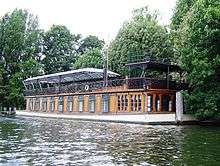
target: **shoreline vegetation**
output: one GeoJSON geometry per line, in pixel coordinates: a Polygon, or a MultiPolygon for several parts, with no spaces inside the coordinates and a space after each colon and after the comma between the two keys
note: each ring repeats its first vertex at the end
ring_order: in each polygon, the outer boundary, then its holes
{"type": "MultiPolygon", "coordinates": [[[[134,10],[132,18],[124,23],[115,38],[106,49],[109,60],[109,69],[120,74],[125,77],[128,73],[124,66],[130,59],[138,58],[138,56],[147,56],[158,59],[163,58],[169,59],[172,64],[180,65],[184,72],[181,79],[189,84],[189,89],[184,92],[185,112],[192,114],[200,120],[220,119],[220,17],[220,4],[218,0],[177,0],[176,6],[169,26],[163,26],[158,23],[158,13],[149,11],[147,7],[134,10]]],[[[22,82],[25,79],[39,75],[48,74],[86,67],[102,68],[103,64],[103,59],[102,52],[105,42],[97,37],[91,35],[84,37],[80,34],[73,34],[65,25],[53,25],[48,31],[40,30],[39,25],[38,17],[33,15],[27,10],[15,9],[13,12],[5,14],[0,20],[0,107],[8,107],[25,108],[23,92],[24,88],[22,82]]],[[[140,71],[135,71],[132,75],[140,76],[140,71]]],[[[156,73],[150,72],[146,75],[155,75],[156,73]]],[[[173,78],[178,77],[173,74],[173,78]]]]}

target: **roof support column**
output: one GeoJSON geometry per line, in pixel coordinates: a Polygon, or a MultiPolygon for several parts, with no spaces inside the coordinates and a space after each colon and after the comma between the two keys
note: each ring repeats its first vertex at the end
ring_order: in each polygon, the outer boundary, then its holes
{"type": "Polygon", "coordinates": [[[34,85],[35,84],[31,83],[33,90],[35,90],[34,85]]]}
{"type": "Polygon", "coordinates": [[[167,79],[166,77],[167,83],[167,89],[169,89],[169,74],[170,70],[169,72],[170,68],[169,70],[169,64],[167,68],[167,74],[166,75],[167,79]]]}
{"type": "Polygon", "coordinates": [[[27,90],[27,86],[25,84],[23,80],[22,82],[25,88],[25,90],[27,90]]]}
{"type": "Polygon", "coordinates": [[[39,85],[41,91],[42,91],[42,87],[40,82],[39,81],[38,79],[37,82],[39,85]]]}
{"type": "Polygon", "coordinates": [[[61,75],[59,75],[59,81],[58,86],[59,92],[60,94],[61,89],[60,85],[61,87],[61,75]]]}

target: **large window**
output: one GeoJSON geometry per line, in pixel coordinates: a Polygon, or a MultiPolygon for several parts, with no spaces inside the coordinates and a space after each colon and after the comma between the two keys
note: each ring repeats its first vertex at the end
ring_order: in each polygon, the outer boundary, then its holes
{"type": "Polygon", "coordinates": [[[95,111],[95,96],[93,95],[91,96],[89,96],[89,112],[90,112],[94,113],[95,111]]]}
{"type": "Polygon", "coordinates": [[[72,96],[68,96],[67,99],[67,110],[68,112],[72,112],[73,108],[73,97],[72,96]]]}
{"type": "Polygon", "coordinates": [[[83,112],[83,96],[78,96],[78,110],[79,112],[83,112]]]}
{"type": "Polygon", "coordinates": [[[59,96],[58,101],[58,110],[59,112],[63,112],[63,97],[61,96],[59,96]]]}
{"type": "Polygon", "coordinates": [[[106,113],[109,112],[109,95],[107,94],[103,95],[102,96],[102,112],[106,113]]]}
{"type": "Polygon", "coordinates": [[[122,111],[123,112],[128,111],[128,95],[118,95],[118,111],[122,111]]]}
{"type": "Polygon", "coordinates": [[[50,100],[50,111],[53,112],[54,112],[55,106],[55,101],[54,97],[51,97],[50,100]]]}

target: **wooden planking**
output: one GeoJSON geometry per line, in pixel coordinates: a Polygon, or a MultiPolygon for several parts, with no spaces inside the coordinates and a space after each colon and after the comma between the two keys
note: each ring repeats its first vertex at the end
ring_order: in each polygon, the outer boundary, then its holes
{"type": "Polygon", "coordinates": [[[47,97],[47,112],[50,112],[50,97],[47,97]]]}
{"type": "Polygon", "coordinates": [[[30,111],[29,108],[30,98],[26,98],[26,111],[30,111]]]}
{"type": "Polygon", "coordinates": [[[114,113],[115,113],[116,108],[114,107],[116,107],[115,104],[116,97],[113,93],[113,95],[110,95],[109,100],[109,112],[114,113]]]}
{"type": "Polygon", "coordinates": [[[78,112],[78,100],[77,96],[73,96],[73,112],[78,112]]]}
{"type": "Polygon", "coordinates": [[[95,104],[95,108],[97,109],[95,109],[97,113],[101,113],[101,96],[100,95],[96,95],[95,104]]]}
{"type": "Polygon", "coordinates": [[[64,96],[63,99],[63,112],[67,112],[67,96],[64,96]]]}
{"type": "MultiPolygon", "coordinates": [[[[168,111],[173,112],[175,112],[175,91],[165,90],[149,90],[147,91],[134,91],[128,92],[126,91],[117,93],[113,93],[113,92],[109,93],[109,113],[126,112],[131,112],[131,98],[131,94],[132,96],[136,95],[137,99],[137,100],[133,103],[137,102],[137,110],[132,112],[134,112],[138,111],[139,103],[139,101],[141,101],[141,112],[147,112],[147,106],[148,104],[147,95],[150,94],[153,96],[153,112],[156,112],[155,101],[156,95],[158,95],[160,102],[159,108],[158,112],[163,112],[162,107],[162,95],[166,95],[170,96],[172,103],[172,108],[168,111]],[[118,110],[118,96],[121,96],[122,94],[123,96],[127,95],[128,102],[127,104],[127,108],[125,111],[125,104],[124,106],[124,110],[118,110]],[[138,95],[140,95],[140,100],[138,95]]],[[[103,94],[95,94],[95,112],[98,113],[102,113],[101,106],[102,106],[102,102],[101,95],[103,94]]],[[[88,95],[84,95],[84,100],[83,105],[84,109],[83,112],[89,113],[89,97],[88,95]]],[[[78,96],[74,94],[73,99],[73,112],[78,112],[78,96]]],[[[67,112],[67,95],[63,95],[63,112],[67,112]]],[[[55,102],[54,103],[54,108],[55,106],[54,112],[58,112],[58,97],[56,94],[54,97],[55,102]]],[[[47,97],[47,111],[50,112],[50,97],[47,97]]],[[[30,109],[29,108],[30,97],[29,99],[29,97],[26,97],[26,110],[30,109]]],[[[33,101],[34,106],[35,102],[36,96],[33,101]]],[[[43,101],[41,97],[39,101],[43,101]]],[[[124,99],[124,104],[125,102],[125,97],[124,99]]],[[[40,102],[41,104],[42,106],[42,102],[40,102]]],[[[135,106],[134,104],[132,105],[135,106]]]]}
{"type": "Polygon", "coordinates": [[[89,104],[88,106],[89,102],[89,98],[88,95],[86,95],[84,96],[83,107],[84,108],[83,112],[89,112],[89,107],[88,109],[89,104]]]}
{"type": "Polygon", "coordinates": [[[58,112],[58,97],[54,97],[54,102],[55,100],[54,105],[54,112],[58,112]]]}

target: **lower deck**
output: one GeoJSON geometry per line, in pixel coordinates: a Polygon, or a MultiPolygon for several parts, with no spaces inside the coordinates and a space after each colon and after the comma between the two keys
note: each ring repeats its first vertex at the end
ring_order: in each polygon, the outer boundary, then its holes
{"type": "Polygon", "coordinates": [[[97,93],[77,94],[60,94],[48,96],[26,96],[26,110],[36,112],[60,113],[77,114],[128,114],[151,113],[171,113],[175,112],[176,108],[176,100],[175,96],[176,92],[167,90],[149,90],[147,91],[141,90],[137,91],[124,91],[119,92],[113,91],[105,91],[97,93]]]}

